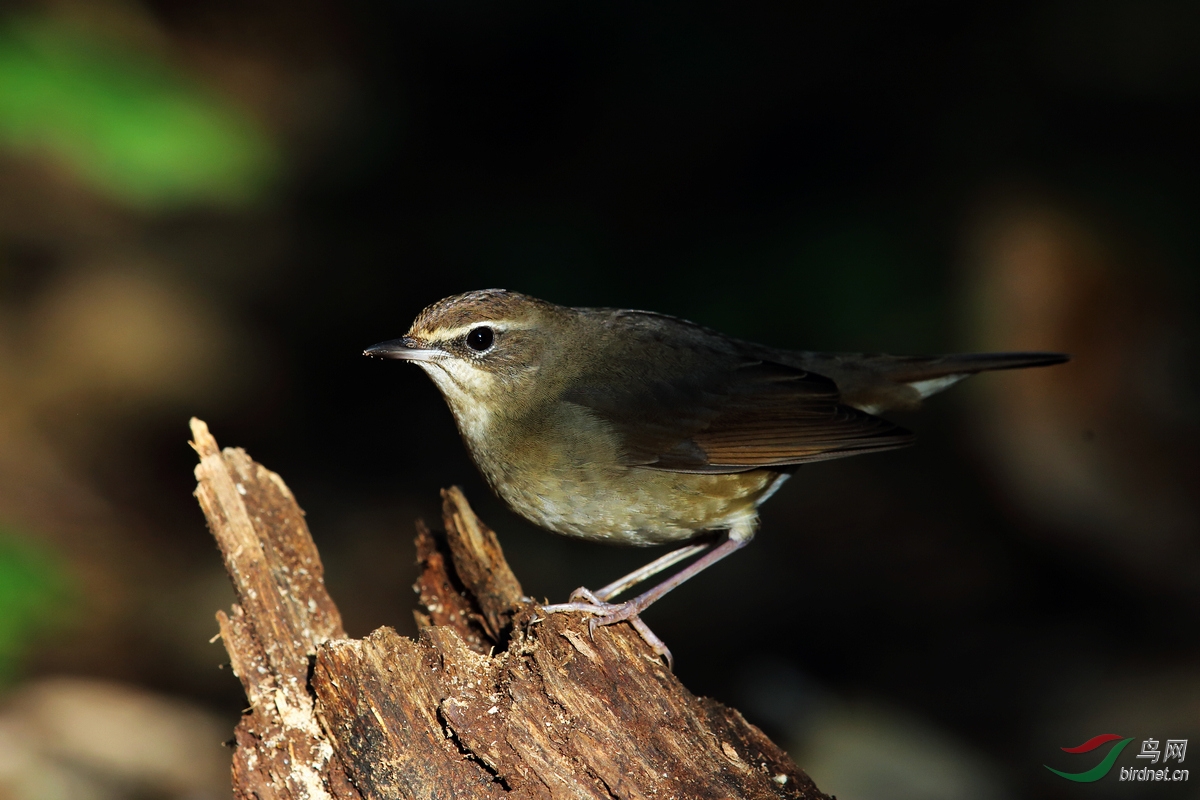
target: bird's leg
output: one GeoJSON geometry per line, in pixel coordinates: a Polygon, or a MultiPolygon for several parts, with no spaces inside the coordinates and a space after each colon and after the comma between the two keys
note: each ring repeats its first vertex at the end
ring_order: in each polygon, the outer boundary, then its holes
{"type": "Polygon", "coordinates": [[[630,586],[709,546],[705,544],[690,545],[666,555],[595,593],[581,589],[572,594],[573,602],[544,606],[540,609],[547,613],[579,611],[596,615],[589,622],[589,630],[594,633],[595,628],[629,620],[648,644],[671,665],[674,660],[666,646],[637,616],[659,598],[718,561],[745,546],[754,537],[755,527],[753,519],[733,524],[721,542],[700,558],[677,573],[636,597],[622,603],[608,603],[604,598],[612,597],[630,586]]]}
{"type": "Polygon", "coordinates": [[[587,611],[596,614],[596,610],[612,606],[608,601],[635,585],[681,561],[714,546],[711,541],[684,546],[668,553],[598,590],[593,591],[581,586],[572,592],[567,603],[541,606],[542,610],[548,613],[556,613],[564,611],[587,611]]]}
{"type": "MultiPolygon", "coordinates": [[[[597,601],[606,602],[619,595],[631,587],[643,582],[650,577],[684,560],[713,546],[713,542],[709,541],[682,547],[668,553],[602,588],[590,593],[597,601]]],[[[588,590],[579,589],[573,594],[571,599],[575,599],[575,594],[588,590]]]]}
{"type": "Polygon", "coordinates": [[[736,524],[727,533],[724,540],[699,559],[665,580],[634,598],[619,604],[605,604],[608,608],[599,616],[591,620],[592,627],[605,626],[628,619],[639,614],[664,595],[725,557],[745,546],[753,537],[754,529],[752,524],[736,524]]]}

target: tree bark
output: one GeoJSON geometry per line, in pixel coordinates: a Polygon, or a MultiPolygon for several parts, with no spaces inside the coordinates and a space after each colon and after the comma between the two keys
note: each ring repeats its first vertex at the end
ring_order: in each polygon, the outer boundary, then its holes
{"type": "Polygon", "coordinates": [[[419,636],[415,641],[384,627],[359,640],[347,639],[336,606],[324,587],[321,563],[300,509],[283,481],[239,449],[220,450],[203,421],[192,419],[193,446],[200,456],[196,492],[239,598],[230,613],[218,612],[221,636],[251,705],[236,729],[232,772],[235,797],[247,800],[397,800],[401,798],[664,798],[711,800],[731,798],[825,798],[786,754],[736,711],[689,693],[627,623],[601,628],[591,637],[583,615],[539,615],[509,568],[494,533],[475,516],[459,488],[443,491],[444,535],[417,525],[419,636]]]}

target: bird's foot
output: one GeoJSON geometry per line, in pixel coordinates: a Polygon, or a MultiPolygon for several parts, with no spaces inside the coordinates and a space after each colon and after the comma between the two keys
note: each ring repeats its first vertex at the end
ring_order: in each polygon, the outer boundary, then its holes
{"type": "Polygon", "coordinates": [[[540,606],[540,610],[546,613],[557,613],[575,611],[594,615],[588,620],[589,634],[594,638],[595,628],[628,621],[658,656],[664,658],[669,668],[673,670],[673,656],[665,644],[641,619],[639,615],[643,609],[636,599],[620,603],[610,603],[599,600],[589,589],[580,587],[571,594],[567,603],[540,606]]]}

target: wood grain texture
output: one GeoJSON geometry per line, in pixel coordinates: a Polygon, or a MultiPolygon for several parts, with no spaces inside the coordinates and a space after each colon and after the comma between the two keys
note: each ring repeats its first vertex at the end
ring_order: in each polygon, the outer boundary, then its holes
{"type": "Polygon", "coordinates": [[[559,614],[544,618],[525,599],[492,531],[479,521],[458,488],[443,491],[444,535],[417,525],[419,637],[414,641],[383,627],[361,640],[346,639],[336,607],[324,588],[320,561],[300,509],[281,479],[236,449],[219,450],[203,422],[193,420],[194,445],[200,456],[197,495],[232,577],[239,601],[229,613],[218,613],[222,637],[251,705],[238,727],[232,767],[236,798],[363,800],[467,798],[725,800],[729,798],[826,798],[781,750],[736,711],[690,694],[627,624],[601,628],[591,637],[583,617],[559,614]]]}

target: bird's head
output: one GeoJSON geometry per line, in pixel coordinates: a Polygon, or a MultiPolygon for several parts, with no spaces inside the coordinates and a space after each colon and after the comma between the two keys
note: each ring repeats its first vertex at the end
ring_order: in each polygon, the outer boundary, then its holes
{"type": "Polygon", "coordinates": [[[544,369],[555,355],[552,345],[561,329],[570,324],[570,310],[512,291],[493,289],[455,295],[428,306],[419,314],[404,337],[375,345],[364,351],[364,355],[411,361],[425,370],[437,385],[461,423],[470,423],[470,417],[533,407],[539,396],[550,389],[544,369]]]}

